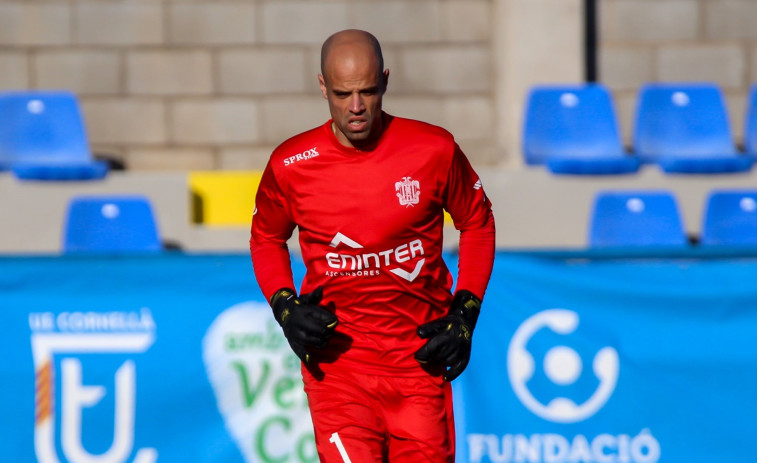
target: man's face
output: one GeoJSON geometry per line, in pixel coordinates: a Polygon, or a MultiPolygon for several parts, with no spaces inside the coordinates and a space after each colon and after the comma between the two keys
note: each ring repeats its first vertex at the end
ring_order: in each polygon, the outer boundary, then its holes
{"type": "Polygon", "coordinates": [[[354,53],[336,53],[329,60],[324,69],[324,75],[319,75],[319,81],[322,93],[328,102],[331,116],[334,122],[334,131],[337,138],[343,145],[360,149],[368,147],[378,139],[383,131],[383,122],[381,118],[382,99],[388,80],[389,70],[378,70],[378,62],[369,54],[358,55],[354,53]]]}

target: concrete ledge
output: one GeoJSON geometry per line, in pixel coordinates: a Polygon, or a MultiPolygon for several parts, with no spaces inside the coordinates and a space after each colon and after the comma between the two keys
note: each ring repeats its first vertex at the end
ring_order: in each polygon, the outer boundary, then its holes
{"type": "MultiPolygon", "coordinates": [[[[717,175],[665,175],[653,166],[646,166],[636,175],[599,177],[556,176],[538,167],[511,169],[479,169],[485,189],[493,202],[497,228],[497,244],[499,248],[581,248],[586,246],[587,227],[594,194],[600,189],[667,189],[676,194],[688,234],[698,235],[706,196],[713,189],[757,188],[757,171],[741,174],[717,175]]],[[[153,200],[161,233],[165,240],[178,243],[186,252],[247,252],[250,226],[207,227],[191,224],[191,197],[186,173],[146,173],[113,172],[102,182],[20,182],[8,172],[0,173],[0,253],[57,253],[61,250],[62,229],[67,202],[72,196],[84,194],[144,194],[153,200]]],[[[446,227],[444,244],[446,248],[455,248],[458,233],[451,227],[446,227]]],[[[296,235],[290,243],[293,250],[298,248],[296,235]]]]}

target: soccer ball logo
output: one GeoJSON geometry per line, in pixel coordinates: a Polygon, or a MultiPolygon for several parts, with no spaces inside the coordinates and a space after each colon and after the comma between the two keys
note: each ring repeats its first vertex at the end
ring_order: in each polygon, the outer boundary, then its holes
{"type": "MultiPolygon", "coordinates": [[[[525,346],[535,333],[543,328],[547,328],[560,335],[568,335],[577,329],[579,322],[579,315],[573,311],[562,309],[550,309],[535,314],[522,323],[516,331],[509,345],[507,362],[508,375],[514,391],[519,400],[533,413],[547,420],[562,423],[571,423],[584,420],[595,414],[607,401],[615,389],[619,372],[619,355],[613,347],[604,347],[597,352],[592,363],[592,369],[599,382],[599,386],[585,402],[579,404],[566,397],[557,397],[545,404],[536,399],[525,383],[535,375],[536,367],[533,356],[527,351],[525,346]]],[[[573,384],[579,377],[583,368],[580,355],[569,346],[556,346],[549,349],[544,356],[544,373],[552,383],[562,386],[573,384]]]]}

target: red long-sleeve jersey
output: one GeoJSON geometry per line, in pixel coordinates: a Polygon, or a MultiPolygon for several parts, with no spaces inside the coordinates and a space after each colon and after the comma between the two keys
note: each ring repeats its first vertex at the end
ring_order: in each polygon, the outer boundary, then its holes
{"type": "Polygon", "coordinates": [[[332,303],[339,323],[328,346],[314,355],[326,375],[330,368],[354,368],[378,374],[413,376],[423,374],[412,354],[426,342],[416,335],[416,326],[447,314],[453,280],[442,258],[443,210],[447,210],[461,234],[457,288],[468,290],[483,298],[493,264],[495,231],[491,205],[482,188],[481,181],[449,132],[431,124],[385,115],[385,130],[374,150],[362,151],[341,145],[331,130],[331,122],[286,140],[273,153],[260,181],[252,223],[250,246],[255,275],[265,297],[269,299],[279,288],[294,287],[287,241],[298,226],[300,249],[307,270],[300,292],[308,292],[323,285],[325,303],[332,303]]]}

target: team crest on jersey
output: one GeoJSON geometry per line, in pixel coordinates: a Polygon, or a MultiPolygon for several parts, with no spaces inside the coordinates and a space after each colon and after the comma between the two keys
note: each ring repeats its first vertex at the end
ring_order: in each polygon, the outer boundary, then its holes
{"type": "Polygon", "coordinates": [[[419,203],[420,189],[420,185],[418,180],[414,180],[409,176],[404,176],[402,180],[395,183],[395,188],[397,196],[399,200],[399,204],[408,207],[413,207],[414,205],[419,203]]]}

